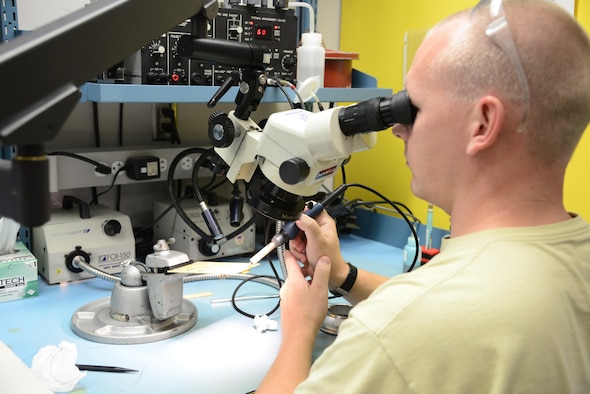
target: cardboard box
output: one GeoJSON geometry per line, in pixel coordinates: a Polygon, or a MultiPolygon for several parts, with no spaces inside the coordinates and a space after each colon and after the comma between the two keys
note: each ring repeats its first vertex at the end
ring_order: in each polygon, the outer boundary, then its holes
{"type": "Polygon", "coordinates": [[[37,260],[34,255],[30,252],[22,242],[18,241],[15,245],[15,249],[14,253],[4,254],[0,255],[0,302],[10,301],[38,296],[38,275],[37,260]]]}

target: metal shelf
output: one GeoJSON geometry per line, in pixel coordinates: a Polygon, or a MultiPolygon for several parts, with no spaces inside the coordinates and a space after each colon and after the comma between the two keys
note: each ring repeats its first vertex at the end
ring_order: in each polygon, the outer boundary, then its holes
{"type": "MultiPolygon", "coordinates": [[[[81,87],[81,102],[89,101],[107,103],[171,103],[206,103],[219,88],[215,86],[181,86],[159,85],[123,84],[93,83],[87,83],[81,87]]],[[[391,89],[381,88],[322,88],[316,93],[321,102],[356,102],[379,96],[392,95],[391,89]]],[[[262,102],[287,102],[286,98],[277,87],[268,87],[265,92],[262,102]]],[[[238,91],[238,87],[232,87],[219,102],[233,103],[238,91]]]]}

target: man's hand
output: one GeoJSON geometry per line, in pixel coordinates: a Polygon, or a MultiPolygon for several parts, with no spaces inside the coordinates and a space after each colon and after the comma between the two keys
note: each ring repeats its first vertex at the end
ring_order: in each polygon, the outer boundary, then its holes
{"type": "Polygon", "coordinates": [[[328,281],[330,274],[330,259],[324,256],[319,258],[316,263],[312,281],[308,281],[307,276],[291,253],[285,250],[285,260],[287,268],[287,278],[280,291],[281,301],[281,317],[282,339],[278,354],[268,373],[256,392],[260,394],[267,393],[292,393],[299,384],[307,378],[311,366],[312,354],[316,336],[327,313],[328,291],[328,281]]]}
{"type": "Polygon", "coordinates": [[[329,288],[332,289],[336,288],[344,282],[348,273],[348,266],[345,262],[340,252],[340,245],[335,223],[332,217],[324,210],[318,217],[314,219],[302,214],[296,222],[297,226],[302,230],[298,237],[290,242],[289,247],[295,258],[303,264],[303,271],[305,275],[313,278],[315,269],[318,259],[322,256],[327,256],[331,262],[331,273],[329,283],[329,288]]]}
{"type": "Polygon", "coordinates": [[[285,251],[285,259],[288,276],[280,291],[281,305],[281,323],[283,336],[294,335],[300,338],[304,338],[303,333],[314,338],[314,339],[326,316],[328,300],[328,281],[330,274],[330,259],[324,256],[320,257],[314,266],[312,275],[307,274],[308,269],[300,267],[296,259],[289,251],[285,251]],[[307,280],[306,276],[312,276],[311,280],[307,280]]]}
{"type": "MultiPolygon", "coordinates": [[[[317,264],[321,256],[326,256],[330,261],[330,276],[328,284],[329,289],[336,289],[344,283],[349,273],[349,267],[344,260],[340,251],[340,245],[334,219],[325,210],[315,219],[303,214],[296,222],[301,232],[289,245],[293,256],[303,264],[302,270],[303,275],[314,278],[317,264]]],[[[345,298],[353,305],[367,298],[376,288],[389,278],[359,269],[356,280],[350,294],[345,298]]]]}

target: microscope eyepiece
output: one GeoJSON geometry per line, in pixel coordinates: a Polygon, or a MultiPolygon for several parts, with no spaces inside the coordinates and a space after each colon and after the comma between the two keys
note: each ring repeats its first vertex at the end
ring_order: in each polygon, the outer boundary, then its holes
{"type": "Polygon", "coordinates": [[[389,97],[377,97],[343,108],[339,113],[339,123],[341,130],[344,135],[351,136],[362,133],[383,130],[397,123],[409,125],[413,123],[415,119],[417,110],[412,104],[406,90],[403,90],[389,97]]]}

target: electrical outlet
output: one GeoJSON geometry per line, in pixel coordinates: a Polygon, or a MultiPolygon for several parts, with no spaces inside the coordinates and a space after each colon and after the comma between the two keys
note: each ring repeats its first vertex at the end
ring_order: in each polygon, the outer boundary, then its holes
{"type": "Polygon", "coordinates": [[[181,168],[184,170],[188,171],[192,169],[193,167],[193,159],[189,156],[185,157],[181,160],[181,168]]]}
{"type": "Polygon", "coordinates": [[[117,173],[124,165],[125,164],[121,161],[116,161],[112,163],[111,167],[112,173],[113,175],[117,174],[117,173]]]}
{"type": "MultiPolygon", "coordinates": [[[[101,172],[94,171],[95,175],[98,177],[104,177],[108,174],[99,173],[101,172]]],[[[106,166],[108,166],[108,163],[101,161],[100,163],[106,166]]]]}
{"type": "Polygon", "coordinates": [[[176,115],[177,109],[175,104],[157,104],[155,110],[154,132],[152,136],[152,141],[171,141],[177,130],[177,120],[176,115]]]}
{"type": "Polygon", "coordinates": [[[168,163],[166,159],[167,158],[161,158],[159,159],[160,167],[160,172],[163,173],[167,171],[168,167],[168,163]]]}

